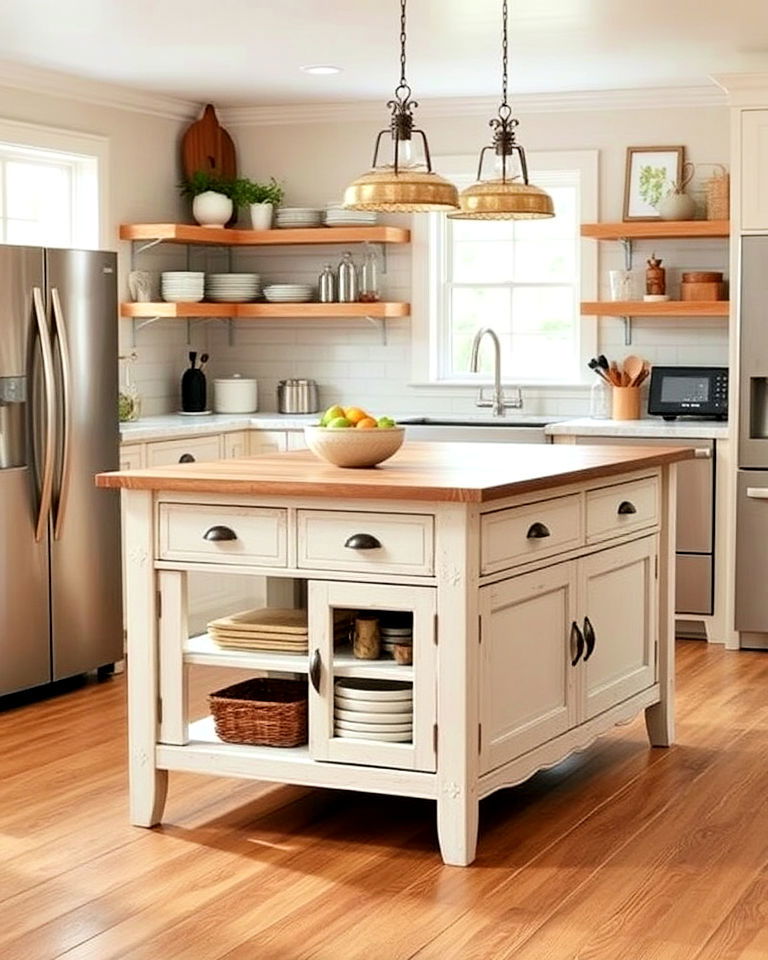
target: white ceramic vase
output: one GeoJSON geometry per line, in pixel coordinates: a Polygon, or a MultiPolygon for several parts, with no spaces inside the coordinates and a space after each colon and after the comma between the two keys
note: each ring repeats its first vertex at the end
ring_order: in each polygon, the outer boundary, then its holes
{"type": "Polygon", "coordinates": [[[661,200],[658,206],[659,217],[663,220],[677,221],[684,220],[690,220],[694,218],[696,209],[696,205],[694,199],[686,193],[680,192],[671,192],[661,200]]]}
{"type": "Polygon", "coordinates": [[[263,203],[256,203],[250,204],[250,212],[252,227],[255,230],[268,230],[272,228],[273,216],[273,204],[268,202],[263,203]]]}
{"type": "Polygon", "coordinates": [[[227,222],[231,219],[233,211],[233,204],[231,199],[220,193],[213,191],[206,191],[194,197],[192,210],[194,217],[201,226],[212,228],[223,228],[227,222]]]}

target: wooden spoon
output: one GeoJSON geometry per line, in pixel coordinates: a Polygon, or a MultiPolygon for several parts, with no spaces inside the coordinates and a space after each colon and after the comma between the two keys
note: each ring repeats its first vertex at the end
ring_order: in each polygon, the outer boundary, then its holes
{"type": "Polygon", "coordinates": [[[635,355],[630,355],[625,358],[623,365],[624,373],[628,376],[628,386],[636,386],[641,375],[644,369],[644,363],[643,359],[635,355]]]}
{"type": "Polygon", "coordinates": [[[609,371],[609,376],[614,386],[622,386],[622,377],[617,365],[616,361],[611,361],[609,371]]]}

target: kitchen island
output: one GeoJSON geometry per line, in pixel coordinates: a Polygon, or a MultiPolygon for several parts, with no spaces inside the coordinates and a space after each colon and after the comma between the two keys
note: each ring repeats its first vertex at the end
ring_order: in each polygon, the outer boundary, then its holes
{"type": "Polygon", "coordinates": [[[162,820],[169,771],[177,770],[435,799],[440,848],[445,863],[467,865],[475,858],[479,799],[558,762],[643,709],[651,745],[665,747],[673,741],[674,637],[675,464],[694,452],[678,448],[408,443],[386,464],[370,470],[343,470],[317,460],[307,451],[98,475],[99,486],[123,489],[127,602],[131,822],[148,828],[162,820]],[[191,663],[242,668],[244,677],[266,673],[303,677],[308,688],[309,740],[303,747],[283,748],[225,743],[216,738],[210,719],[189,723],[184,672],[191,663]],[[259,574],[289,585],[308,609],[308,654],[218,648],[208,635],[190,636],[186,625],[187,573],[259,574]],[[412,733],[409,740],[349,738],[336,725],[333,691],[338,678],[403,681],[413,693],[412,733]],[[336,642],[335,619],[362,613],[405,616],[412,628],[413,663],[358,659],[336,642]]]}

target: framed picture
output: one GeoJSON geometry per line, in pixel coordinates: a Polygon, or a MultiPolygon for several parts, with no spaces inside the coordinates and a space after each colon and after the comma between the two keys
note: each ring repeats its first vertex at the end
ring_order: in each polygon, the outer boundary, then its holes
{"type": "Polygon", "coordinates": [[[647,147],[627,147],[627,153],[623,216],[624,221],[645,221],[659,219],[658,205],[661,200],[670,190],[673,183],[680,183],[684,159],[684,146],[649,146],[647,147]]]}

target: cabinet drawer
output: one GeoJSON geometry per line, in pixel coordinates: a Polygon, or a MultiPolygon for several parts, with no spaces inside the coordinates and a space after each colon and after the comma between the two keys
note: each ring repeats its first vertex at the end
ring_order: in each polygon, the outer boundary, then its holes
{"type": "Polygon", "coordinates": [[[377,572],[427,576],[433,574],[433,517],[424,515],[298,510],[298,567],[305,568],[360,572],[370,570],[377,572]]]}
{"type": "Polygon", "coordinates": [[[481,518],[481,574],[486,575],[541,557],[563,552],[581,546],[584,542],[582,497],[578,494],[486,514],[481,518]]]}
{"type": "Polygon", "coordinates": [[[166,560],[177,560],[231,564],[249,564],[257,566],[287,566],[287,510],[281,509],[246,507],[220,507],[195,504],[161,504],[159,510],[159,558],[166,560]]]}
{"type": "Polygon", "coordinates": [[[590,543],[623,535],[624,533],[655,525],[658,521],[659,513],[659,486],[657,476],[589,491],[587,495],[586,510],[586,522],[587,542],[590,543]]]}
{"type": "Polygon", "coordinates": [[[221,456],[221,437],[217,434],[212,436],[173,440],[147,444],[147,467],[170,465],[187,462],[219,460],[221,456]]]}

